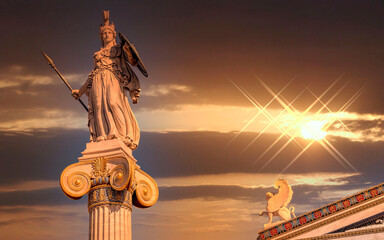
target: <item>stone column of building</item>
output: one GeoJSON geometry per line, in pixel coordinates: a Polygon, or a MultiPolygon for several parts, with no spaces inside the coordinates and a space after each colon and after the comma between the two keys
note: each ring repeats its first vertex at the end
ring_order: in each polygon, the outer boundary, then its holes
{"type": "Polygon", "coordinates": [[[62,173],[60,181],[61,187],[64,193],[71,199],[79,199],[88,193],[89,229],[89,240],[131,240],[131,219],[132,205],[141,208],[151,207],[157,201],[158,195],[158,189],[156,183],[150,176],[140,169],[132,155],[132,151],[120,140],[116,139],[102,142],[88,143],[82,157],[79,158],[79,162],[68,166],[62,173]]]}

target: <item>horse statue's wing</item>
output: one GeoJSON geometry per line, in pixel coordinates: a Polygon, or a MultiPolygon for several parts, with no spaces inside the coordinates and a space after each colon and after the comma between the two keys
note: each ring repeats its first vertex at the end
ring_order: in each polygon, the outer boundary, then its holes
{"type": "Polygon", "coordinates": [[[275,188],[278,189],[278,193],[276,194],[268,200],[267,209],[268,212],[275,212],[286,205],[288,205],[292,196],[292,191],[286,180],[282,179],[280,179],[275,182],[275,188]]]}

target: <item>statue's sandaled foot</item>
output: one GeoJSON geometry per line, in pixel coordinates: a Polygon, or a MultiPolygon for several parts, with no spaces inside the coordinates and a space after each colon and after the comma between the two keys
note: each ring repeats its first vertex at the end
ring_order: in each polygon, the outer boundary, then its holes
{"type": "Polygon", "coordinates": [[[114,139],[118,137],[114,134],[109,134],[107,137],[108,140],[114,139]]]}
{"type": "Polygon", "coordinates": [[[99,136],[98,138],[97,136],[96,142],[98,142],[106,140],[104,136],[99,136]]]}

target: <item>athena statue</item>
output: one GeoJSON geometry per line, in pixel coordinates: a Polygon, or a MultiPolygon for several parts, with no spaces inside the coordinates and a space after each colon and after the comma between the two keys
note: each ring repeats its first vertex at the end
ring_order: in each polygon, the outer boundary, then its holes
{"type": "Polygon", "coordinates": [[[103,19],[104,23],[100,27],[101,49],[93,54],[94,68],[85,82],[80,89],[73,90],[72,94],[75,99],[79,99],[84,93],[88,96],[88,123],[91,141],[95,142],[118,138],[122,140],[127,146],[133,150],[137,148],[139,142],[140,134],[139,127],[129,104],[127,91],[134,104],[138,102],[141,90],[139,81],[131,66],[136,67],[147,77],[148,75],[144,66],[134,46],[120,33],[120,45],[116,45],[116,36],[115,25],[109,21],[109,11],[103,11],[103,19]]]}

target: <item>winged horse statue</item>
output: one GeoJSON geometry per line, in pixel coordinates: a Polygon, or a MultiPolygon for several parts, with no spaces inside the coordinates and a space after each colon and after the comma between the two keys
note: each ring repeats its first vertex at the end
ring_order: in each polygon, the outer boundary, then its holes
{"type": "Polygon", "coordinates": [[[291,186],[289,186],[287,181],[283,179],[280,179],[275,182],[274,187],[278,189],[278,193],[274,193],[268,192],[266,194],[267,204],[266,211],[260,213],[259,216],[265,215],[269,217],[269,222],[266,224],[264,224],[264,229],[268,228],[277,224],[281,222],[281,221],[273,223],[273,216],[278,216],[283,221],[289,220],[293,217],[296,217],[294,211],[294,207],[292,206],[288,208],[288,206],[291,201],[293,193],[291,186]]]}

